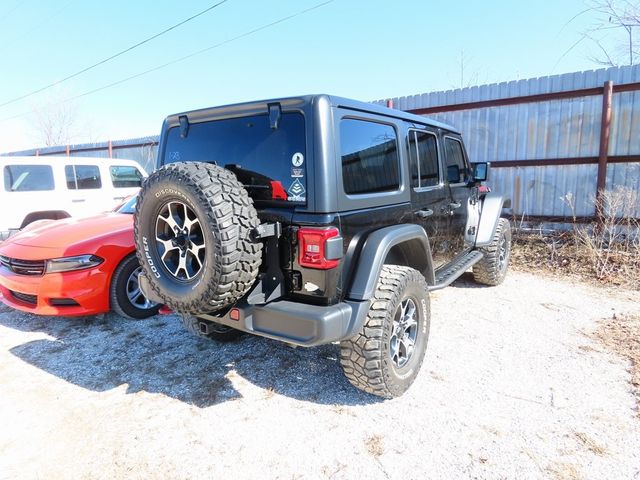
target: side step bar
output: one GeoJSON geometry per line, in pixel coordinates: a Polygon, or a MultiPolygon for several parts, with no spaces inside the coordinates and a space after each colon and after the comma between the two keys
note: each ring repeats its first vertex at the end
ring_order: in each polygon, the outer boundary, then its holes
{"type": "Polygon", "coordinates": [[[441,289],[449,285],[458,278],[466,271],[483,258],[483,253],[478,250],[473,250],[460,257],[453,263],[443,270],[436,272],[436,283],[428,288],[429,291],[441,289]]]}

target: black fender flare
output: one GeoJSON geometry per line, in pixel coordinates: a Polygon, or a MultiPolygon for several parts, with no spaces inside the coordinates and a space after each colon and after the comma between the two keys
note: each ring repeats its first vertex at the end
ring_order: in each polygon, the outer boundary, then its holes
{"type": "Polygon", "coordinates": [[[373,297],[384,262],[391,249],[397,245],[410,243],[413,251],[424,258],[411,258],[418,263],[422,263],[425,267],[420,270],[429,285],[433,285],[435,280],[430,245],[427,234],[421,226],[414,224],[402,224],[382,228],[370,233],[365,240],[358,259],[351,284],[346,296],[346,299],[360,301],[369,300],[373,297]]]}
{"type": "Polygon", "coordinates": [[[502,209],[510,207],[511,200],[496,193],[488,193],[482,200],[481,212],[475,244],[476,247],[482,247],[490,245],[502,213],[502,209]]]}

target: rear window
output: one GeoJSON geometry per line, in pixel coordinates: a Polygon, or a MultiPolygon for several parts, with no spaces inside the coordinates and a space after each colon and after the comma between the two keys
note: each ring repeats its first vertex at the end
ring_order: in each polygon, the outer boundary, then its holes
{"type": "Polygon", "coordinates": [[[41,191],[54,190],[54,183],[53,174],[51,166],[45,165],[8,165],[4,167],[4,185],[5,191],[13,192],[18,191],[26,192],[27,191],[41,191]]]}
{"type": "Polygon", "coordinates": [[[190,124],[186,138],[181,138],[179,126],[168,130],[164,160],[164,164],[182,161],[197,161],[214,163],[235,173],[255,201],[259,201],[305,203],[307,190],[306,175],[306,149],[305,124],[303,115],[299,113],[283,113],[277,129],[272,129],[267,114],[190,124]]]}
{"type": "Polygon", "coordinates": [[[124,188],[139,187],[141,186],[142,174],[138,169],[132,166],[110,166],[110,172],[113,185],[116,188],[124,188]]]}

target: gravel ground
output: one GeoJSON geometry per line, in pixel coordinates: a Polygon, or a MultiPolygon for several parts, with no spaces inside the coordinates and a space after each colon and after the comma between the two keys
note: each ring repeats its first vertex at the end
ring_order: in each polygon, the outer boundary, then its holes
{"type": "Polygon", "coordinates": [[[174,316],[160,316],[144,321],[126,321],[114,315],[85,319],[40,318],[0,308],[0,478],[146,478],[312,478],[520,478],[601,479],[640,478],[640,423],[630,383],[629,363],[591,339],[599,321],[615,314],[639,314],[640,308],[634,293],[607,290],[513,271],[500,288],[478,288],[466,278],[433,295],[431,337],[422,371],[413,387],[400,399],[385,401],[354,390],[341,373],[335,344],[313,349],[298,349],[249,335],[234,343],[223,345],[188,335],[174,316]]]}

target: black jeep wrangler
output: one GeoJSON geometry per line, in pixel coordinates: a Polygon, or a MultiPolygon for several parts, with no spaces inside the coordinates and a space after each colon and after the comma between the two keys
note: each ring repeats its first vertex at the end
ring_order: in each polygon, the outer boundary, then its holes
{"type": "Polygon", "coordinates": [[[414,381],[425,355],[430,323],[429,291],[447,286],[471,267],[476,282],[495,286],[504,280],[509,260],[511,235],[509,222],[499,216],[508,202],[482,184],[487,175],[487,164],[469,164],[460,134],[452,127],[397,110],[326,95],[312,95],[211,108],[168,116],[164,123],[158,153],[158,168],[142,186],[135,212],[135,236],[138,256],[144,272],[139,281],[146,296],[182,314],[185,325],[196,334],[227,341],[243,331],[305,347],[340,341],[340,360],[347,378],[356,387],[381,397],[399,397],[414,381]]]}

